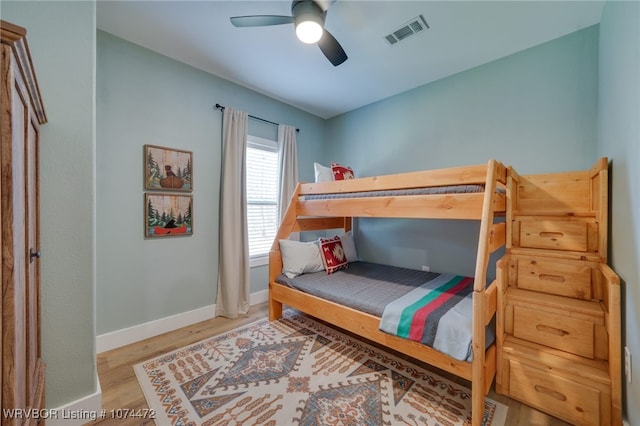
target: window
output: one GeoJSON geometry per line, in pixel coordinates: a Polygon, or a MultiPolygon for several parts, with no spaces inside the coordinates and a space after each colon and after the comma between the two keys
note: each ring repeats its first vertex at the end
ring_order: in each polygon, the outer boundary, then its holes
{"type": "Polygon", "coordinates": [[[251,260],[251,266],[263,265],[268,263],[268,254],[279,226],[278,215],[279,171],[277,142],[249,135],[246,156],[246,182],[247,204],[247,218],[249,241],[249,252],[251,260]]]}

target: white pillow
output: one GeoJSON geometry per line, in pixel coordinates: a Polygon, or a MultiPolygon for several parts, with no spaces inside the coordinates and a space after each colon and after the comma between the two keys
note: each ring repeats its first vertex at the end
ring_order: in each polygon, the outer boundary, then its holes
{"type": "Polygon", "coordinates": [[[279,240],[280,249],[282,254],[283,264],[283,272],[287,277],[292,278],[304,273],[319,272],[324,270],[324,265],[320,254],[320,250],[317,241],[309,242],[301,242],[289,240],[279,240]]]}
{"type": "Polygon", "coordinates": [[[358,256],[352,231],[348,231],[348,232],[344,234],[339,236],[345,254],[348,262],[352,262],[358,260],[358,256]]]}
{"type": "Polygon", "coordinates": [[[320,164],[314,161],[315,183],[322,182],[333,181],[333,172],[331,167],[327,167],[320,164]]]}

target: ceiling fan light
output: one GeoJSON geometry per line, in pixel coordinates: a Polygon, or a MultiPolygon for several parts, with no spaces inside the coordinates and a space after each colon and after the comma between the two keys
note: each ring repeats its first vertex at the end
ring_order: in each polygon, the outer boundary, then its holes
{"type": "Polygon", "coordinates": [[[322,35],[323,29],[321,25],[316,22],[312,21],[303,21],[296,26],[296,34],[300,41],[304,43],[309,44],[317,43],[320,39],[322,35]]]}
{"type": "Polygon", "coordinates": [[[311,19],[302,20],[296,24],[296,34],[299,40],[305,43],[310,44],[317,43],[322,36],[323,30],[322,24],[316,21],[318,20],[311,19]]]}

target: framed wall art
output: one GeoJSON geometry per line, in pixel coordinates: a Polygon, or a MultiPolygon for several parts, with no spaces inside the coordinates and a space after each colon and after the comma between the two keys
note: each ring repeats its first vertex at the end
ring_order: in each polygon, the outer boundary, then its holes
{"type": "Polygon", "coordinates": [[[145,193],[145,237],[150,238],[154,238],[172,236],[193,235],[192,195],[156,193],[145,193]]]}
{"type": "Polygon", "coordinates": [[[144,145],[144,162],[145,160],[144,186],[145,190],[190,192],[193,190],[193,156],[191,151],[182,150],[152,145],[144,145]]]}

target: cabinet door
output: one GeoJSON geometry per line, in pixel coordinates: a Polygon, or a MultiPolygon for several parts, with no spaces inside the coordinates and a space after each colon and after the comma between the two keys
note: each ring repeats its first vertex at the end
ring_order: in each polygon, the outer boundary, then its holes
{"type": "MultiPolygon", "coordinates": [[[[0,148],[1,194],[0,232],[2,236],[2,343],[0,347],[2,352],[2,407],[21,409],[38,409],[42,407],[44,383],[44,365],[40,362],[39,289],[40,274],[38,256],[29,256],[32,251],[38,252],[39,236],[38,150],[38,122],[31,105],[28,91],[11,49],[3,44],[2,53],[2,103],[12,108],[2,110],[2,136],[0,148]]],[[[14,418],[6,423],[13,424],[14,418]]]]}
{"type": "Polygon", "coordinates": [[[39,169],[38,165],[39,153],[39,135],[35,117],[31,116],[26,143],[25,175],[26,179],[25,185],[26,197],[26,226],[25,230],[27,243],[26,264],[27,273],[26,278],[26,333],[27,345],[26,349],[27,363],[27,389],[29,389],[29,406],[36,408],[42,407],[43,383],[44,372],[40,371],[43,366],[40,361],[40,259],[39,224],[39,188],[38,181],[39,169]]]}
{"type": "Polygon", "coordinates": [[[25,221],[26,207],[25,190],[26,186],[25,169],[27,127],[29,112],[28,98],[18,70],[13,63],[13,55],[10,49],[3,48],[3,77],[10,68],[7,79],[3,81],[3,105],[11,105],[9,120],[3,120],[2,157],[2,210],[0,224],[3,242],[2,263],[2,290],[3,316],[2,321],[3,379],[2,406],[10,408],[26,408],[28,403],[26,341],[26,260],[25,221]]]}

